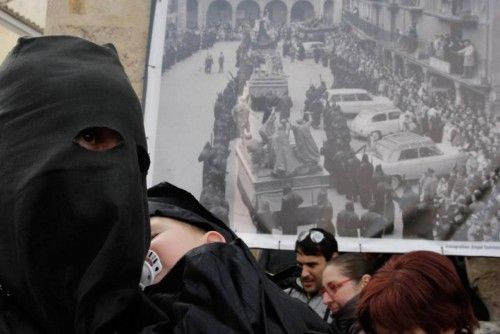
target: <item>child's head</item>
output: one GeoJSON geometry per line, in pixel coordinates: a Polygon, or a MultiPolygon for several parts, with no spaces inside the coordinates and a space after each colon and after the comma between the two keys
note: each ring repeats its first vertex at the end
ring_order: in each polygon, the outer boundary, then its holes
{"type": "Polygon", "coordinates": [[[235,235],[228,226],[213,215],[206,209],[189,193],[168,183],[164,182],[153,187],[148,190],[148,198],[149,214],[151,218],[151,248],[159,257],[163,268],[155,278],[155,283],[159,282],[186,253],[195,248],[208,243],[230,241],[236,239],[235,235]]]}
{"type": "Polygon", "coordinates": [[[151,236],[152,238],[150,248],[159,256],[162,266],[162,270],[155,276],[155,283],[158,283],[186,253],[195,248],[208,243],[217,242],[225,242],[224,236],[220,233],[214,230],[206,231],[182,221],[168,217],[155,216],[151,218],[151,236]]]}

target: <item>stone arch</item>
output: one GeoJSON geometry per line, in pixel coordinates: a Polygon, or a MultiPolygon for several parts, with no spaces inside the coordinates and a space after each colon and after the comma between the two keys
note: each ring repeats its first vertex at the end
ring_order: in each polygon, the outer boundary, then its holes
{"type": "Polygon", "coordinates": [[[334,18],[334,1],[332,0],[327,0],[324,2],[323,9],[323,15],[327,22],[327,23],[332,24],[333,24],[334,18]]]}
{"type": "Polygon", "coordinates": [[[260,16],[260,7],[258,3],[254,0],[243,0],[237,5],[236,12],[236,25],[242,24],[244,23],[249,24],[253,27],[255,22],[260,16]]]}
{"type": "Polygon", "coordinates": [[[270,20],[273,25],[281,25],[286,24],[287,20],[287,15],[288,9],[286,5],[283,1],[279,0],[272,0],[266,4],[264,11],[264,15],[268,15],[268,16],[270,20]]]}
{"type": "Polygon", "coordinates": [[[296,2],[295,2],[291,9],[291,20],[292,22],[297,21],[304,21],[315,18],[315,12],[314,7],[312,3],[306,0],[301,0],[296,2]]]}
{"type": "Polygon", "coordinates": [[[198,26],[198,17],[199,7],[198,0],[187,0],[186,3],[186,28],[191,29],[197,28],[198,26]]]}
{"type": "Polygon", "coordinates": [[[207,26],[218,24],[223,24],[223,25],[232,23],[233,9],[231,5],[228,1],[224,0],[213,0],[209,5],[207,11],[206,18],[206,22],[207,26]]]}

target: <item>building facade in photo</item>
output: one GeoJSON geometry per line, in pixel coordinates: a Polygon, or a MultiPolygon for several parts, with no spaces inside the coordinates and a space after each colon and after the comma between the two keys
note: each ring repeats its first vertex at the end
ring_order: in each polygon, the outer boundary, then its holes
{"type": "Polygon", "coordinates": [[[388,62],[404,71],[416,71],[422,74],[433,89],[450,91],[454,95],[456,104],[472,101],[483,104],[487,111],[497,115],[500,111],[500,37],[500,7],[497,0],[343,0],[343,20],[354,28],[362,38],[373,40],[384,54],[388,62]],[[468,56],[464,55],[468,51],[468,56]]]}
{"type": "Polygon", "coordinates": [[[171,12],[176,16],[177,28],[181,30],[192,28],[197,28],[218,23],[229,24],[234,27],[242,23],[252,23],[261,16],[267,15],[273,23],[281,25],[296,21],[303,21],[311,19],[324,17],[330,22],[339,22],[341,17],[341,9],[342,1],[336,0],[171,0],[170,5],[171,12]]]}

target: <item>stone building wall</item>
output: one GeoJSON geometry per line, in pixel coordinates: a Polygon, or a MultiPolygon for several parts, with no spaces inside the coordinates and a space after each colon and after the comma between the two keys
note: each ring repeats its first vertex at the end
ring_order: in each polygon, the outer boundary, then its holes
{"type": "Polygon", "coordinates": [[[98,44],[111,43],[117,48],[121,60],[137,94],[141,99],[143,92],[143,81],[145,74],[145,66],[147,59],[147,50],[151,5],[152,1],[142,0],[98,0],[48,0],[45,34],[63,34],[83,37],[98,44]]]}

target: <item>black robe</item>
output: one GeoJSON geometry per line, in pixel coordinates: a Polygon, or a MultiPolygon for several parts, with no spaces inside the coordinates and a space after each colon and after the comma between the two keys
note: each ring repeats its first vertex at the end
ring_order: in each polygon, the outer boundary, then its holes
{"type": "Polygon", "coordinates": [[[328,325],[305,304],[288,296],[276,285],[266,278],[246,246],[239,238],[229,243],[212,243],[195,248],[182,258],[159,284],[148,287],[146,292],[157,306],[169,316],[170,320],[152,326],[144,330],[142,334],[177,333],[233,333],[237,334],[256,333],[260,334],[297,333],[329,333],[328,325]]]}
{"type": "Polygon", "coordinates": [[[358,296],[355,296],[348,301],[338,312],[332,315],[335,320],[331,325],[335,333],[342,334],[360,334],[364,333],[360,325],[356,316],[356,308],[358,304],[359,300],[358,296]]]}

